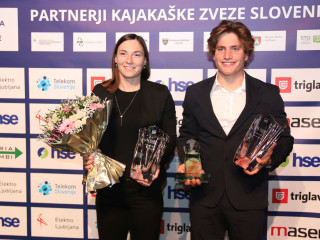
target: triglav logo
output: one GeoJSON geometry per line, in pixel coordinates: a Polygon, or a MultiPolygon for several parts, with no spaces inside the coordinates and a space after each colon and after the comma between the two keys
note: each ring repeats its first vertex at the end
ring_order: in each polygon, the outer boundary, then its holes
{"type": "Polygon", "coordinates": [[[254,44],[255,46],[259,46],[261,43],[261,36],[255,36],[253,37],[254,39],[254,44]]]}
{"type": "Polygon", "coordinates": [[[291,84],[292,78],[290,77],[276,77],[275,80],[275,84],[279,87],[280,91],[280,93],[291,93],[291,84]]]}
{"type": "Polygon", "coordinates": [[[46,76],[42,76],[44,77],[38,79],[37,82],[38,83],[37,87],[41,89],[43,91],[47,91],[51,85],[50,82],[50,81],[46,76]]]}
{"type": "Polygon", "coordinates": [[[288,203],[288,189],[272,189],[272,203],[288,203]]]}
{"type": "Polygon", "coordinates": [[[50,183],[47,181],[43,181],[45,182],[41,182],[38,186],[39,193],[43,194],[44,195],[49,195],[52,190],[50,183]]]}
{"type": "Polygon", "coordinates": [[[91,91],[93,90],[94,86],[105,81],[105,77],[103,76],[92,76],[91,79],[91,91]]]}
{"type": "Polygon", "coordinates": [[[185,232],[191,232],[191,227],[185,223],[181,224],[183,225],[180,225],[177,223],[172,224],[170,223],[165,224],[165,221],[163,220],[161,221],[160,230],[160,234],[164,234],[166,232],[164,231],[173,232],[178,232],[176,233],[181,234],[185,232]]]}
{"type": "Polygon", "coordinates": [[[42,229],[42,225],[46,225],[47,227],[47,223],[43,220],[42,215],[43,214],[40,214],[37,219],[37,220],[40,224],[40,228],[42,229]]]}

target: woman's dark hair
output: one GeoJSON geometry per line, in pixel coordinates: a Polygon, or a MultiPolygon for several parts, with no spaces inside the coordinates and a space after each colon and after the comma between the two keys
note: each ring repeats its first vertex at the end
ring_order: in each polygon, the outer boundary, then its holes
{"type": "Polygon", "coordinates": [[[142,37],[132,33],[123,36],[118,40],[114,48],[112,58],[112,64],[111,62],[112,70],[112,78],[109,80],[103,83],[102,86],[106,88],[107,91],[111,92],[115,92],[118,88],[120,79],[119,76],[119,71],[117,66],[115,62],[115,57],[116,57],[119,46],[124,42],[128,40],[137,40],[141,45],[143,49],[146,62],[146,63],[142,70],[141,75],[143,80],[147,80],[150,76],[150,70],[149,55],[147,47],[145,42],[143,38],[142,37]]]}

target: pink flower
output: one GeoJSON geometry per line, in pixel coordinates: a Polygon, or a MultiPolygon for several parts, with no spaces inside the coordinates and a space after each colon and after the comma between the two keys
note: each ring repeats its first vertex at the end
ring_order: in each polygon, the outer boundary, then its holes
{"type": "Polygon", "coordinates": [[[68,106],[66,106],[65,108],[64,106],[63,113],[66,113],[68,110],[68,106]]]}
{"type": "Polygon", "coordinates": [[[60,131],[66,134],[69,134],[71,129],[74,129],[74,122],[69,119],[67,119],[63,120],[63,121],[59,128],[60,131]]]}
{"type": "Polygon", "coordinates": [[[90,103],[90,108],[89,106],[90,110],[95,110],[99,108],[104,108],[104,105],[100,103],[90,103]]]}

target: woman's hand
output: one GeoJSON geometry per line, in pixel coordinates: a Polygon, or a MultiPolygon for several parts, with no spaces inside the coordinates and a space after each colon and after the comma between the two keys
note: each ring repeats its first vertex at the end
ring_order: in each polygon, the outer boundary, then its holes
{"type": "Polygon", "coordinates": [[[137,182],[143,186],[147,187],[151,185],[154,180],[158,177],[160,172],[160,168],[158,168],[155,173],[153,177],[151,182],[148,182],[150,183],[144,181],[138,180],[136,180],[137,182]]]}
{"type": "Polygon", "coordinates": [[[82,155],[85,168],[86,169],[89,171],[91,171],[93,168],[94,159],[94,155],[92,154],[90,155],[82,155]]]}

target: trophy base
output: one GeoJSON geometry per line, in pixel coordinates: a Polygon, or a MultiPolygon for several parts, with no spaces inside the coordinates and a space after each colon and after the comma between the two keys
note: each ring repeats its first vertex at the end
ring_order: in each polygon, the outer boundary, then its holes
{"type": "Polygon", "coordinates": [[[185,182],[185,180],[198,179],[203,183],[208,183],[210,178],[210,174],[206,173],[208,174],[203,174],[199,177],[189,177],[185,176],[185,173],[177,173],[175,176],[175,181],[178,182],[185,182]]]}

